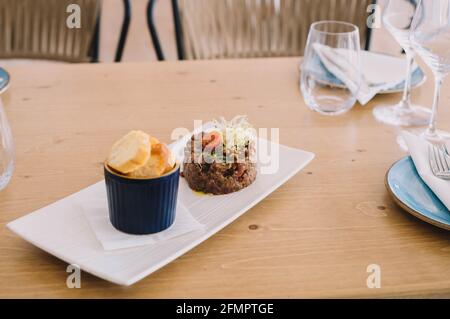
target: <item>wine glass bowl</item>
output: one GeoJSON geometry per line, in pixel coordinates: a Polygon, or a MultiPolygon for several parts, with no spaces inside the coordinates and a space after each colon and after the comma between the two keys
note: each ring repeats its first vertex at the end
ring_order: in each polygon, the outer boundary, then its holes
{"type": "Polygon", "coordinates": [[[386,10],[388,10],[383,16],[383,23],[386,28],[405,51],[406,52],[413,53],[413,49],[411,45],[410,38],[410,29],[414,13],[411,9],[400,13],[399,12],[389,13],[389,6],[386,10]]]}

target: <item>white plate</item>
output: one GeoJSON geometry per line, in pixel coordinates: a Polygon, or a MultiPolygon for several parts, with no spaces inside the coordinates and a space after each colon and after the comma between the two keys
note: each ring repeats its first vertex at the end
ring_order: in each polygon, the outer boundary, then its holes
{"type": "MultiPolygon", "coordinates": [[[[99,182],[54,203],[9,223],[6,227],[36,246],[70,264],[76,264],[83,270],[94,275],[117,284],[128,286],[142,279],[167,264],[196,246],[229,224],[263,199],[297,173],[303,168],[314,158],[314,154],[300,150],[276,144],[271,147],[279,146],[279,169],[274,174],[259,174],[255,182],[245,189],[233,194],[216,196],[200,196],[191,191],[184,179],[180,179],[179,199],[191,212],[196,219],[206,225],[205,229],[151,245],[105,252],[97,240],[82,212],[79,204],[92,196],[100,187],[104,187],[104,181],[99,182]]],[[[170,146],[176,151],[180,151],[185,143],[185,138],[170,146]]]]}

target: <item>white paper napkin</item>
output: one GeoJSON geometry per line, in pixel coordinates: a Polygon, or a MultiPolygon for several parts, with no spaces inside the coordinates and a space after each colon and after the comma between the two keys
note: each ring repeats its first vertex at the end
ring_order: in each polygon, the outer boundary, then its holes
{"type": "Polygon", "coordinates": [[[428,142],[417,136],[408,132],[404,131],[401,133],[408,147],[409,151],[414,163],[417,170],[419,174],[422,179],[442,202],[450,211],[450,181],[441,179],[434,176],[429,164],[428,155],[428,142]]]}
{"type": "MultiPolygon", "coordinates": [[[[317,43],[314,43],[313,47],[324,66],[337,78],[342,81],[357,98],[361,105],[365,105],[376,95],[380,92],[394,87],[405,81],[406,65],[406,61],[395,57],[371,54],[361,51],[361,67],[362,79],[360,87],[357,85],[358,77],[358,70],[353,63],[354,59],[347,58],[354,52],[344,49],[337,49],[317,43]]],[[[415,63],[411,71],[413,72],[419,67],[415,63]]]]}
{"type": "MultiPolygon", "coordinates": [[[[361,51],[361,61],[362,67],[361,69],[364,77],[369,85],[370,86],[386,85],[388,89],[396,86],[405,81],[407,62],[406,58],[374,53],[369,51],[361,51]]],[[[410,73],[414,73],[419,67],[417,63],[414,63],[410,73]]]]}
{"type": "Polygon", "coordinates": [[[147,235],[133,235],[124,233],[114,228],[111,223],[110,224],[106,195],[106,191],[103,196],[99,196],[88,201],[79,203],[87,220],[96,237],[99,241],[105,250],[113,250],[154,244],[158,242],[167,240],[187,234],[196,231],[204,230],[204,225],[200,224],[183,205],[178,202],[176,210],[176,217],[174,222],[170,228],[159,233],[147,235]]]}

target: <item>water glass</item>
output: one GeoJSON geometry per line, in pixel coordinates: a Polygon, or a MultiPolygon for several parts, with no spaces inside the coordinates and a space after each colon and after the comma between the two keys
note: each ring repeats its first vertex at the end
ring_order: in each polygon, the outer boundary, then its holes
{"type": "Polygon", "coordinates": [[[0,95],[0,190],[4,189],[11,179],[14,168],[14,160],[15,154],[13,141],[10,127],[6,117],[1,98],[0,95]]]}
{"type": "Polygon", "coordinates": [[[350,23],[335,21],[320,21],[311,25],[306,46],[304,59],[302,64],[301,81],[301,89],[306,105],[313,110],[325,115],[340,115],[350,110],[355,104],[357,100],[357,96],[361,83],[360,36],[358,27],[350,23]]]}

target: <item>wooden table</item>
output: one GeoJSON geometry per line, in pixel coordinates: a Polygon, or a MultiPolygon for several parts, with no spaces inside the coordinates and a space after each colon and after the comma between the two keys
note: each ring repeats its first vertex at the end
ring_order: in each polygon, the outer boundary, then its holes
{"type": "MultiPolygon", "coordinates": [[[[450,234],[420,221],[398,208],[388,194],[384,185],[385,173],[392,164],[405,155],[396,142],[397,129],[376,123],[371,112],[374,103],[394,102],[400,95],[379,97],[366,107],[356,107],[346,115],[334,118],[321,116],[306,108],[298,88],[298,58],[225,61],[133,64],[101,64],[11,67],[12,85],[3,98],[12,128],[17,149],[17,166],[11,183],[0,195],[0,297],[330,297],[450,296],[450,234]],[[66,284],[66,264],[21,239],[5,228],[6,223],[79,190],[102,179],[101,165],[112,143],[130,129],[144,129],[167,143],[173,127],[193,128],[193,119],[209,120],[220,115],[229,116],[246,113],[256,127],[280,127],[281,143],[316,153],[317,157],[308,167],[236,221],[191,251],[147,278],[128,288],[119,287],[83,272],[81,289],[67,289],[66,284]],[[378,264],[381,268],[381,289],[368,289],[366,284],[368,264],[378,264]]],[[[427,105],[431,104],[432,80],[415,92],[414,100],[427,105]]],[[[440,109],[440,128],[450,129],[450,107],[440,109]]],[[[443,87],[442,105],[450,102],[449,83],[443,87]]]]}

